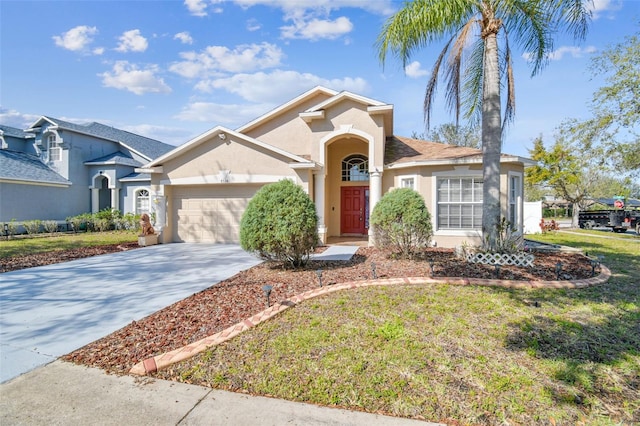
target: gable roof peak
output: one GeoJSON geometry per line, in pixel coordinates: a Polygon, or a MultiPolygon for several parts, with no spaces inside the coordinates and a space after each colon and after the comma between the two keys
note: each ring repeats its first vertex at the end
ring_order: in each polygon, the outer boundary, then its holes
{"type": "Polygon", "coordinates": [[[261,116],[238,128],[234,131],[241,133],[248,131],[260,124],[265,122],[278,115],[298,105],[308,99],[320,94],[324,94],[331,97],[336,95],[340,92],[319,85],[312,88],[261,116]]]}

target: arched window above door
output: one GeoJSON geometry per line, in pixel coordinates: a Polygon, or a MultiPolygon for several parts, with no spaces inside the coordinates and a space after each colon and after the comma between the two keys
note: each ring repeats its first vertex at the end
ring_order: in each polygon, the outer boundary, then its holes
{"type": "Polygon", "coordinates": [[[356,181],[358,182],[369,181],[368,162],[368,158],[361,154],[356,154],[346,157],[342,162],[342,181],[350,182],[356,181]]]}

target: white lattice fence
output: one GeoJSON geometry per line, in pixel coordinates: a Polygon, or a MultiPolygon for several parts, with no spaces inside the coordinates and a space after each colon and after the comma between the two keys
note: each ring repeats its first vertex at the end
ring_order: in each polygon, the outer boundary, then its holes
{"type": "Polygon", "coordinates": [[[485,253],[479,252],[481,253],[470,253],[466,255],[467,261],[471,263],[478,263],[494,265],[504,265],[527,266],[533,266],[534,256],[528,253],[485,253]]]}

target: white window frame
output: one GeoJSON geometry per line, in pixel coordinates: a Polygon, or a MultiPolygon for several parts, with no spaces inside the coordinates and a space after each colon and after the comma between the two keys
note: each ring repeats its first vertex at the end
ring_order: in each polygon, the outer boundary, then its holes
{"type": "Polygon", "coordinates": [[[341,182],[370,182],[369,167],[369,160],[367,156],[359,153],[347,155],[341,162],[341,182]],[[346,165],[348,169],[344,169],[346,165]]]}
{"type": "Polygon", "coordinates": [[[439,229],[438,216],[438,179],[443,178],[482,179],[482,170],[471,170],[469,166],[456,166],[454,170],[442,172],[434,172],[432,175],[432,183],[431,212],[434,232],[434,236],[450,236],[473,237],[479,236],[482,232],[481,228],[457,229],[439,229]]]}
{"type": "Polygon", "coordinates": [[[47,138],[47,143],[48,155],[49,161],[62,161],[62,150],[61,143],[56,134],[49,134],[47,138]]]}
{"type": "Polygon", "coordinates": [[[395,187],[398,188],[410,188],[416,191],[418,191],[418,175],[398,175],[397,177],[396,175],[395,187]],[[407,185],[406,183],[410,181],[412,181],[412,185],[407,185]]]}
{"type": "Polygon", "coordinates": [[[513,227],[519,232],[522,232],[523,228],[523,212],[522,208],[523,204],[523,173],[511,171],[507,173],[507,185],[508,189],[507,196],[507,219],[511,222],[513,227]],[[517,187],[513,189],[513,179],[517,179],[517,187]],[[511,221],[512,217],[515,218],[515,222],[511,221]]]}
{"type": "Polygon", "coordinates": [[[151,214],[151,197],[150,190],[147,188],[141,187],[134,190],[134,198],[133,202],[134,206],[133,211],[135,215],[144,213],[151,214]],[[143,211],[139,209],[139,203],[140,193],[145,190],[147,194],[147,210],[143,211]]]}

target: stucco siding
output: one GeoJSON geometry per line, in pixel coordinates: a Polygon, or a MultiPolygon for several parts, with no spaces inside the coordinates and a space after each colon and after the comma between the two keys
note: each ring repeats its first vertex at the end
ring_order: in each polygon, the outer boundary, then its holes
{"type": "Polygon", "coordinates": [[[88,189],[84,187],[84,200],[79,196],[69,200],[68,193],[71,188],[65,188],[49,186],[5,183],[0,183],[0,222],[7,222],[13,219],[18,221],[31,220],[65,220],[66,217],[86,212],[84,208],[88,207],[90,199],[88,189]]]}
{"type": "Polygon", "coordinates": [[[224,141],[216,137],[202,143],[181,156],[169,161],[162,166],[165,172],[159,179],[173,181],[177,179],[186,178],[208,177],[210,183],[217,182],[221,171],[226,170],[230,172],[229,176],[230,182],[247,181],[260,181],[262,176],[266,175],[279,176],[295,176],[295,173],[288,164],[292,159],[283,156],[267,149],[254,145],[243,140],[238,140],[228,135],[224,141]]]}
{"type": "Polygon", "coordinates": [[[309,126],[304,120],[299,117],[300,113],[329,98],[328,94],[320,93],[316,95],[306,99],[304,101],[279,115],[274,117],[268,121],[257,126],[244,133],[249,136],[260,140],[275,146],[297,155],[302,155],[309,154],[311,150],[312,135],[310,131],[309,126]]]}

